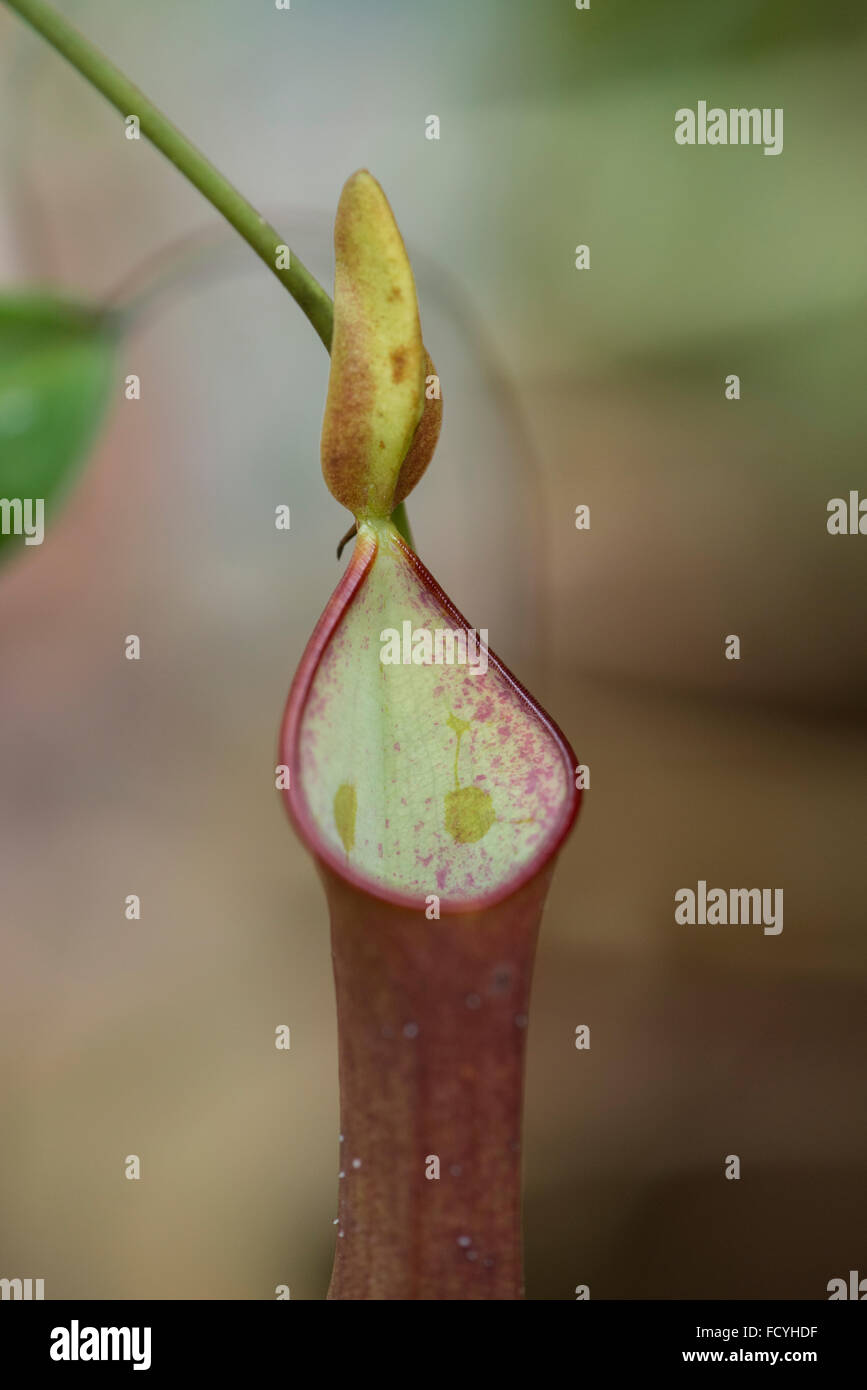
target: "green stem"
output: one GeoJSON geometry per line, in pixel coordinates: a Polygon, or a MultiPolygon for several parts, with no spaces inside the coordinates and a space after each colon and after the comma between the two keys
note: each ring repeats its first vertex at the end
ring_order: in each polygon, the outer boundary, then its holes
{"type": "Polygon", "coordinates": [[[285,252],[281,258],[289,264],[279,267],[277,247],[286,245],[278,233],[130,80],[44,0],[5,0],[6,4],[28,22],[125,116],[137,115],[141,131],[212,204],[241,235],[295,299],[328,350],[330,350],[334,309],[329,295],[295,255],[285,252]]]}
{"type": "MultiPolygon", "coordinates": [[[[44,0],[4,0],[7,6],[21,16],[86,78],[123,116],[137,115],[140,130],[230,223],[295,299],[330,353],[333,329],[333,306],[330,296],[288,247],[276,230],[177,128],[117,67],[44,0]],[[289,263],[278,265],[278,247],[286,248],[280,259],[289,263]]],[[[410,548],[414,546],[404,503],[400,503],[391,518],[410,548]]]]}

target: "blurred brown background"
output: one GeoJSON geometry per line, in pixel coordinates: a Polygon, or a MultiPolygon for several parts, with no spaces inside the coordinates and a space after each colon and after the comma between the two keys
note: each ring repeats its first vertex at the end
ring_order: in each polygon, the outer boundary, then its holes
{"type": "MultiPolygon", "coordinates": [[[[864,869],[866,538],[827,535],[827,500],[867,486],[865,466],[863,167],[865,21],[849,4],[738,0],[720,7],[616,0],[583,13],[564,3],[298,4],[285,13],[226,0],[93,0],[62,6],[279,225],[311,269],[331,284],[330,217],[345,177],[370,166],[389,194],[416,267],[425,336],[443,381],[446,423],[435,461],[409,504],[419,551],[449,594],[565,729],[592,775],[578,827],[562,856],[541,938],[529,1036],[525,1153],[528,1298],[567,1299],[585,1282],[594,1298],[825,1298],[828,1279],[866,1270],[864,869]],[[785,152],[677,147],[673,111],[698,102],[785,108],[785,152]],[[785,928],[676,926],[673,894],[697,883],[784,888],[785,928]],[[574,270],[575,244],[591,245],[591,270],[574,270]],[[724,660],[726,634],[741,635],[742,660],[724,660]],[[741,401],[723,398],[728,373],[741,375],[741,401]],[[424,140],[427,114],[441,116],[441,141],[424,140]],[[573,528],[578,503],[591,506],[590,532],[573,528]],[[741,1157],[740,1182],[722,1176],[729,1153],[741,1157]],[[580,1023],[591,1025],[591,1051],[572,1045],[580,1023]]],[[[297,1298],[323,1298],[330,1268],[338,1166],[335,1022],[324,897],[273,790],[276,733],[294,666],[340,572],[333,549],[348,521],[321,484],[317,443],[329,363],[301,313],[176,173],[26,29],[0,12],[0,269],[6,284],[41,281],[100,298],[171,241],[204,231],[220,252],[206,275],[156,303],[122,347],[114,413],[57,526],[0,575],[0,917],[0,1276],[44,1277],[47,1297],[271,1298],[280,1282],[297,1298]],[[122,400],[126,373],[141,375],[142,401],[122,400]],[[126,633],[142,637],[141,662],[123,659],[126,633]],[[292,532],[273,529],[277,504],[292,506],[292,532]],[[142,921],[124,920],[126,894],[141,894],[142,921]],[[123,1178],[128,1153],[142,1156],[142,1181],[123,1178]],[[273,1048],[278,1023],[291,1026],[291,1052],[273,1048]]]]}

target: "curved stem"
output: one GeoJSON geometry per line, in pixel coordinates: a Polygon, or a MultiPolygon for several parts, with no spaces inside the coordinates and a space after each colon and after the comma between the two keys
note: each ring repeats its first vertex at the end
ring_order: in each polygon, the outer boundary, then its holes
{"type": "MultiPolygon", "coordinates": [[[[84,76],[121,114],[138,116],[140,130],[175,166],[198,189],[246,241],[297,302],[330,353],[333,330],[333,304],[330,296],[288,247],[276,230],[178,129],[109,59],[43,0],[4,0],[7,6],[22,17],[84,76]]],[[[401,502],[393,515],[394,523],[410,547],[414,548],[405,507],[401,502]]]]}
{"type": "Polygon", "coordinates": [[[294,298],[311,323],[327,350],[331,348],[333,308],[329,295],[295,255],[284,252],[280,259],[289,263],[279,266],[277,248],[286,245],[276,230],[256,210],[131,81],[44,0],[4,0],[7,5],[29,23],[124,115],[137,115],[141,131],[213,205],[240,234],[294,298]]]}

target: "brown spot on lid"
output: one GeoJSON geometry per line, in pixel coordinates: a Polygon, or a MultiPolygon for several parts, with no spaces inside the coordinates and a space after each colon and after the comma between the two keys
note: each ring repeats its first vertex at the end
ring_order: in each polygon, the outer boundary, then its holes
{"type": "Polygon", "coordinates": [[[406,374],[408,353],[406,347],[400,347],[392,351],[390,355],[392,364],[392,379],[394,384],[398,384],[403,379],[406,374]]]}

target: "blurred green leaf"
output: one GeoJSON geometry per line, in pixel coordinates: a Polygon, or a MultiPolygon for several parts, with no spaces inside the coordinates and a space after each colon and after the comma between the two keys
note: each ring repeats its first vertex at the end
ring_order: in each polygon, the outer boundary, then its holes
{"type": "MultiPolygon", "coordinates": [[[[46,528],[50,525],[56,507],[73,478],[105,412],[112,383],[112,363],[117,332],[114,319],[102,309],[69,301],[36,290],[0,295],[0,499],[44,499],[46,528]]],[[[0,560],[24,544],[25,536],[1,533],[6,514],[0,514],[0,560]]]]}
{"type": "Polygon", "coordinates": [[[502,0],[475,0],[473,23],[500,31],[508,22],[511,42],[487,45],[473,78],[476,100],[499,99],[506,90],[513,102],[536,96],[568,95],[646,74],[656,76],[669,71],[688,86],[696,69],[708,62],[750,61],[799,51],[808,56],[824,49],[862,43],[867,32],[867,10],[849,0],[723,0],[698,6],[695,0],[607,0],[594,0],[589,10],[578,13],[572,0],[554,4],[518,5],[505,19],[502,0]]]}

